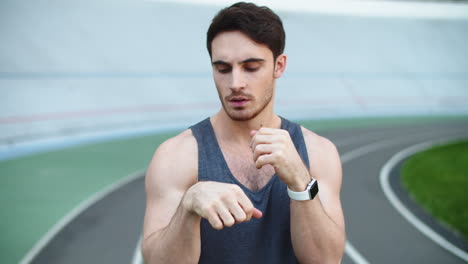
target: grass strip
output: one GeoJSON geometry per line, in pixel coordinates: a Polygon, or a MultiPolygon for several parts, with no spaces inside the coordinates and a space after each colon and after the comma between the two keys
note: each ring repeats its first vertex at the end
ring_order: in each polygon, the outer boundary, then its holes
{"type": "Polygon", "coordinates": [[[468,187],[468,140],[456,142],[448,145],[434,147],[426,151],[416,154],[403,163],[402,172],[402,182],[404,186],[409,192],[412,198],[427,211],[456,233],[468,240],[468,197],[467,193],[468,187]]]}

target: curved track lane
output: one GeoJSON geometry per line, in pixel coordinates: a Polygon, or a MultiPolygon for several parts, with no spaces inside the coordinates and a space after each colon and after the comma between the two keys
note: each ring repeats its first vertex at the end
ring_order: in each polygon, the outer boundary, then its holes
{"type": "MultiPolygon", "coordinates": [[[[462,260],[442,248],[418,231],[394,209],[383,193],[379,183],[379,174],[382,167],[395,153],[409,146],[426,141],[453,138],[468,138],[468,120],[463,121],[437,122],[425,124],[364,128],[319,133],[334,141],[341,154],[344,169],[342,200],[347,226],[347,238],[358,252],[370,263],[464,263],[462,260]]],[[[35,263],[130,263],[141,231],[144,211],[144,179],[140,177],[111,193],[91,206],[72,221],[55,236],[31,262],[35,263]]],[[[343,263],[356,263],[347,251],[343,263]]]]}

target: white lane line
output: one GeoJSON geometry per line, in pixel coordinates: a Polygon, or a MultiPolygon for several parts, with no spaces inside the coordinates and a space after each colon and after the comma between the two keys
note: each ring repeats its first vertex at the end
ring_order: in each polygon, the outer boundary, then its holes
{"type": "Polygon", "coordinates": [[[359,264],[369,264],[369,263],[354,247],[347,239],[345,249],[345,253],[352,259],[354,263],[359,264]]]}
{"type": "Polygon", "coordinates": [[[411,224],[422,233],[439,245],[453,254],[468,262],[468,253],[459,248],[448,241],[433,230],[408,210],[398,198],[390,187],[389,178],[392,168],[398,164],[402,160],[418,152],[423,151],[437,145],[441,145],[462,138],[455,138],[432,141],[428,141],[411,146],[395,154],[382,168],[380,174],[380,184],[386,197],[397,211],[411,224]]]}
{"type": "Polygon", "coordinates": [[[141,244],[142,238],[140,235],[140,238],[135,250],[131,264],[144,264],[144,261],[142,255],[141,248],[141,244]]]}
{"type": "Polygon", "coordinates": [[[50,241],[66,226],[75,218],[81,213],[92,205],[106,196],[115,190],[121,187],[138,178],[143,174],[145,170],[139,170],[109,185],[82,202],[59,221],[36,243],[32,249],[30,249],[20,262],[20,264],[29,264],[50,241]]]}
{"type": "Polygon", "coordinates": [[[142,238],[141,235],[138,241],[137,246],[134,253],[131,264],[143,264],[143,260],[141,250],[141,246],[142,238]]]}
{"type": "MultiPolygon", "coordinates": [[[[391,139],[369,144],[345,153],[341,157],[342,165],[351,161],[352,160],[365,155],[374,151],[393,145],[397,142],[399,143],[409,140],[408,138],[404,138],[404,140],[399,140],[391,139]]],[[[369,262],[350,242],[349,240],[346,240],[345,253],[351,258],[354,263],[359,264],[368,264],[369,262]]],[[[133,263],[136,264],[138,263],[133,263]]]]}
{"type": "MultiPolygon", "coordinates": [[[[352,160],[377,150],[391,146],[397,144],[402,143],[413,140],[423,135],[430,134],[434,134],[432,131],[427,133],[419,133],[416,135],[406,137],[402,139],[395,140],[395,139],[384,140],[379,142],[368,144],[348,152],[342,155],[341,156],[342,165],[352,160]]],[[[348,240],[346,242],[345,253],[352,259],[354,263],[361,264],[365,264],[369,263],[355,248],[348,240]]]]}
{"type": "MultiPolygon", "coordinates": [[[[356,16],[379,17],[423,18],[439,19],[464,20],[468,19],[468,5],[464,3],[447,3],[434,2],[428,3],[396,1],[354,0],[317,0],[313,1],[305,0],[291,0],[287,1],[279,0],[253,0],[253,2],[259,5],[265,5],[276,11],[282,11],[305,12],[356,16]]],[[[239,1],[235,0],[172,0],[171,3],[206,5],[220,7],[225,7],[239,1]]],[[[144,0],[144,2],[168,2],[168,0],[144,0]]]]}

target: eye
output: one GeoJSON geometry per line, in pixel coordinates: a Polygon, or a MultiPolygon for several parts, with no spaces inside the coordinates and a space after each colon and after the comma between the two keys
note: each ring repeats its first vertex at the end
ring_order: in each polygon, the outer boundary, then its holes
{"type": "Polygon", "coordinates": [[[216,69],[219,73],[225,74],[230,72],[232,68],[230,66],[222,65],[218,65],[217,64],[216,69]]]}
{"type": "Polygon", "coordinates": [[[229,68],[225,69],[218,69],[218,72],[221,73],[226,74],[224,73],[228,73],[232,70],[229,68]]]}
{"type": "Polygon", "coordinates": [[[259,70],[260,66],[260,64],[256,62],[251,62],[244,64],[244,69],[248,72],[254,72],[258,70],[259,70]]]}
{"type": "Polygon", "coordinates": [[[260,68],[258,67],[246,67],[245,70],[249,72],[254,72],[258,70],[260,68]]]}

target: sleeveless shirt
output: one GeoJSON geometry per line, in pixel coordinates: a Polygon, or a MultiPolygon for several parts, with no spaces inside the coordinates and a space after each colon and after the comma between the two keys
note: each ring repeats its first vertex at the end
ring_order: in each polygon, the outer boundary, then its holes
{"type": "MultiPolygon", "coordinates": [[[[254,191],[244,186],[234,177],[229,169],[219,145],[209,118],[208,118],[191,127],[192,132],[197,141],[198,149],[198,181],[213,181],[239,185],[251,201],[255,208],[259,209],[263,214],[262,218],[258,219],[253,218],[247,222],[236,224],[229,228],[225,227],[221,230],[214,230],[206,219],[202,219],[200,228],[201,236],[201,255],[198,263],[223,263],[227,264],[234,263],[265,263],[274,264],[297,263],[291,241],[290,222],[290,199],[287,193],[287,186],[275,173],[267,184],[261,189],[254,191]]],[[[306,166],[309,167],[308,155],[301,128],[299,125],[281,117],[281,129],[287,130],[298,152],[306,166]]]]}

